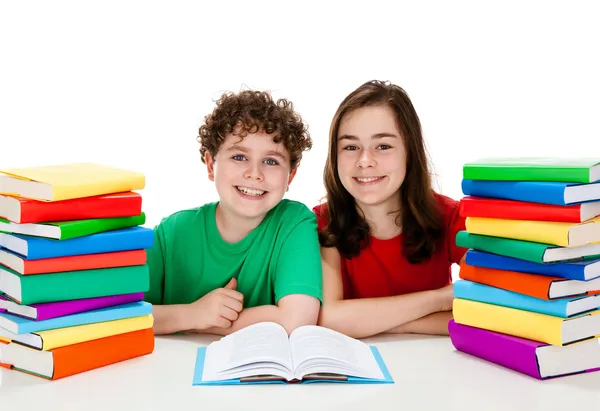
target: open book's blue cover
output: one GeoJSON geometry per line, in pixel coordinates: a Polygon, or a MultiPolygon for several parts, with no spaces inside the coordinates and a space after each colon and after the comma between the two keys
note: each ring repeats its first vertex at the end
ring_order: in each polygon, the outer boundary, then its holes
{"type": "MultiPolygon", "coordinates": [[[[247,381],[241,382],[240,379],[233,379],[218,381],[202,381],[202,377],[206,351],[206,347],[200,347],[197,351],[197,356],[196,360],[192,385],[236,385],[259,384],[288,384],[292,383],[283,380],[263,380],[247,381]]],[[[394,383],[393,379],[386,366],[376,346],[369,346],[384,376],[384,379],[369,379],[365,378],[349,377],[345,380],[326,380],[312,379],[293,383],[298,383],[302,384],[313,383],[344,383],[367,384],[377,384],[394,383]]]]}

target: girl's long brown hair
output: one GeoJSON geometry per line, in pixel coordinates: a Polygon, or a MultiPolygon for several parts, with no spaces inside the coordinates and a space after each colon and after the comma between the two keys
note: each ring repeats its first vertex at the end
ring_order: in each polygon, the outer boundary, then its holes
{"type": "Polygon", "coordinates": [[[345,114],[362,107],[378,105],[388,105],[395,112],[397,126],[403,138],[406,151],[406,176],[399,192],[401,211],[396,219],[396,224],[402,228],[404,241],[403,253],[410,263],[417,263],[427,259],[434,253],[443,230],[441,218],[431,183],[426,151],[419,118],[406,92],[398,86],[387,82],[373,80],[365,83],[348,95],[342,102],[334,115],[330,129],[329,142],[329,151],[324,171],[324,184],[326,189],[328,224],[320,234],[321,244],[326,247],[337,247],[341,255],[349,259],[358,255],[361,249],[368,245],[370,232],[368,224],[358,211],[354,199],[341,183],[337,169],[338,143],[338,132],[341,121],[345,114]]]}

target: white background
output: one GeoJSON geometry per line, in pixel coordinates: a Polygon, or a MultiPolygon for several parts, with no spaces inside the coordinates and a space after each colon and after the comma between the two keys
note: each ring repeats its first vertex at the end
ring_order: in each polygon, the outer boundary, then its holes
{"type": "Polygon", "coordinates": [[[311,1],[116,1],[74,1],[0,2],[0,167],[7,167],[90,161],[141,171],[147,176],[144,205],[150,227],[172,212],[217,199],[200,158],[196,138],[199,125],[222,91],[236,91],[242,88],[270,89],[276,97],[289,97],[308,124],[315,145],[305,158],[287,197],[314,206],[323,195],[322,168],[325,161],[330,120],[340,101],[357,86],[370,79],[391,80],[406,89],[419,113],[430,152],[439,191],[457,199],[462,196],[460,185],[463,162],[490,155],[548,155],[587,156],[600,155],[600,84],[599,75],[600,25],[591,1],[441,2],[311,1]]]}

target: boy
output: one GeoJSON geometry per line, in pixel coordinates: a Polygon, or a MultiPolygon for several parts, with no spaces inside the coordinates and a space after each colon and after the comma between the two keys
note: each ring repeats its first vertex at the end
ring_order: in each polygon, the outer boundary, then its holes
{"type": "Polygon", "coordinates": [[[268,92],[244,91],[237,94],[227,93],[222,96],[199,130],[201,160],[207,165],[209,179],[215,183],[219,201],[191,209],[179,211],[162,220],[155,230],[155,246],[147,252],[150,271],[150,288],[144,299],[153,304],[155,335],[187,331],[226,335],[257,322],[270,321],[280,323],[289,333],[299,326],[317,323],[322,291],[322,273],[316,217],[304,204],[282,198],[296,173],[303,152],[313,146],[307,129],[289,101],[282,99],[275,103],[268,92]]]}

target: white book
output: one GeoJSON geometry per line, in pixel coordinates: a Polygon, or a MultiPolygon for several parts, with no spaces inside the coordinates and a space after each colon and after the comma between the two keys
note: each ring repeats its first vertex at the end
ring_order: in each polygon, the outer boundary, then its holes
{"type": "Polygon", "coordinates": [[[206,385],[239,384],[257,382],[288,382],[325,381],[375,383],[394,383],[376,347],[372,347],[361,341],[324,327],[316,326],[303,326],[296,329],[289,335],[283,327],[270,321],[249,326],[199,349],[194,376],[194,385],[206,385]]]}

